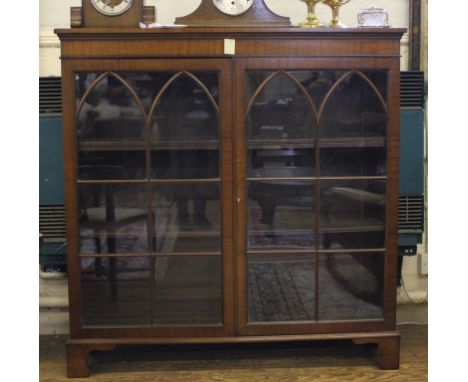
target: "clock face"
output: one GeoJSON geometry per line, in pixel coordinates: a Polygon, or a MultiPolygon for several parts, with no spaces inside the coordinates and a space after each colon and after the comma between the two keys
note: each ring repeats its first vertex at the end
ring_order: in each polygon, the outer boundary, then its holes
{"type": "Polygon", "coordinates": [[[212,0],[214,6],[220,11],[225,14],[233,16],[237,16],[242,14],[249,10],[253,5],[255,0],[212,0]]]}
{"type": "Polygon", "coordinates": [[[133,0],[91,0],[91,2],[98,11],[103,14],[109,16],[115,16],[124,13],[129,10],[132,5],[133,0]]]}

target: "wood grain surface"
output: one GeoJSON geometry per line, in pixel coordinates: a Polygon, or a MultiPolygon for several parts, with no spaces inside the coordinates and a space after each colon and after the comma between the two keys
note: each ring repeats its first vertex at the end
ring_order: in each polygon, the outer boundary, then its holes
{"type": "MultiPolygon", "coordinates": [[[[406,325],[398,327],[401,334],[401,362],[399,371],[381,371],[376,365],[377,349],[373,346],[355,346],[350,341],[338,342],[322,342],[287,344],[264,344],[185,346],[130,346],[118,347],[114,352],[92,353],[90,360],[92,371],[91,377],[83,380],[126,382],[139,381],[177,382],[214,381],[239,382],[243,381],[256,382],[282,381],[295,382],[315,381],[328,382],[361,382],[374,381],[397,382],[415,382],[428,380],[427,344],[428,330],[427,326],[406,325]]],[[[56,382],[67,381],[65,348],[66,336],[40,336],[40,382],[56,382]]]]}

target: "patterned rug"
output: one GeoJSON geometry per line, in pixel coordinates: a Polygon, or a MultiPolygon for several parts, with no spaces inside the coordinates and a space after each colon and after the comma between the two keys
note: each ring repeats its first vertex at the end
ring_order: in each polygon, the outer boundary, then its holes
{"type": "MultiPolygon", "coordinates": [[[[254,322],[288,321],[292,320],[299,321],[315,320],[315,260],[307,260],[301,261],[295,260],[293,261],[273,261],[263,262],[257,261],[249,263],[249,272],[248,276],[249,284],[248,293],[249,309],[249,321],[254,322]]],[[[321,260],[319,276],[319,320],[344,320],[382,318],[382,307],[371,303],[359,297],[358,290],[365,294],[378,293],[378,286],[376,278],[373,272],[363,266],[350,255],[340,255],[337,268],[331,271],[324,256],[321,260]],[[339,271],[349,284],[353,286],[353,291],[332,275],[334,271],[339,271]]]]}
{"type": "Polygon", "coordinates": [[[286,321],[293,320],[298,321],[309,320],[313,320],[315,315],[315,295],[313,286],[314,262],[296,262],[292,263],[286,262],[269,263],[251,263],[249,266],[249,295],[248,304],[250,308],[249,321],[286,321]]]}
{"type": "MultiPolygon", "coordinates": [[[[119,254],[132,253],[148,253],[148,233],[146,217],[140,210],[134,211],[130,208],[121,208],[116,210],[116,216],[122,215],[123,216],[140,215],[138,220],[131,221],[120,223],[118,221],[114,224],[112,232],[115,239],[115,253],[119,254]]],[[[104,254],[109,253],[107,238],[109,233],[105,228],[94,228],[93,225],[99,226],[99,222],[103,220],[105,212],[103,208],[90,208],[88,213],[90,217],[90,223],[84,225],[80,230],[80,253],[97,253],[104,254]]],[[[155,225],[155,231],[161,235],[168,230],[168,225],[171,218],[175,213],[174,203],[162,199],[155,201],[155,208],[156,214],[155,225]]],[[[157,250],[160,250],[165,243],[159,240],[157,250]]]]}

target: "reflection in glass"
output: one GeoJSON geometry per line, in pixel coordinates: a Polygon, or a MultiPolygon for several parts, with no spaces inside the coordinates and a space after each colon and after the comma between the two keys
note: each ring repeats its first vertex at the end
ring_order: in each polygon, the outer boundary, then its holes
{"type": "Polygon", "coordinates": [[[221,245],[220,234],[220,198],[219,185],[211,183],[188,183],[186,184],[173,184],[155,185],[153,189],[153,207],[155,215],[155,221],[156,251],[161,253],[184,252],[203,252],[220,251],[221,245]]]}
{"type": "MultiPolygon", "coordinates": [[[[101,79],[85,99],[77,118],[78,164],[78,175],[80,179],[141,179],[145,177],[146,168],[144,147],[145,139],[145,121],[137,101],[127,87],[114,75],[109,74],[101,79]]],[[[93,85],[99,74],[95,73],[78,73],[77,78],[77,90],[79,97],[93,85]]]]}
{"type": "Polygon", "coordinates": [[[362,72],[376,87],[379,91],[382,97],[386,102],[387,100],[388,82],[388,71],[384,70],[374,70],[372,71],[362,71],[362,72]]]}
{"type": "Polygon", "coordinates": [[[315,175],[315,151],[312,149],[264,149],[253,149],[248,151],[248,177],[303,177],[315,175]]]}
{"type": "MultiPolygon", "coordinates": [[[[114,149],[110,150],[93,150],[90,146],[99,147],[99,145],[90,145],[86,144],[86,149],[79,151],[78,178],[82,180],[108,180],[131,179],[144,179],[146,176],[146,160],[144,150],[126,150],[123,147],[120,151],[114,144],[114,149]]],[[[80,146],[85,149],[85,144],[80,146]]]]}
{"type": "Polygon", "coordinates": [[[206,179],[219,177],[219,150],[200,149],[196,150],[188,148],[173,147],[175,148],[168,150],[158,150],[152,152],[152,160],[153,178],[160,179],[206,179]]]}
{"type": "Polygon", "coordinates": [[[94,258],[81,258],[81,268],[82,326],[150,326],[150,306],[149,270],[148,257],[94,257],[94,258]]]}
{"type": "Polygon", "coordinates": [[[319,289],[319,320],[340,320],[373,319],[383,318],[383,301],[384,265],[385,253],[374,253],[354,254],[329,254],[320,256],[319,289]]]}
{"type": "Polygon", "coordinates": [[[321,148],[320,156],[321,176],[384,176],[386,173],[386,148],[383,144],[383,139],[374,143],[382,142],[382,147],[371,147],[361,148],[357,147],[349,148],[321,148]]]}
{"type": "Polygon", "coordinates": [[[313,247],[315,242],[314,230],[315,222],[315,187],[313,182],[307,181],[281,181],[252,181],[248,183],[248,202],[247,206],[248,226],[248,248],[294,248],[313,247]]]}
{"type": "Polygon", "coordinates": [[[366,80],[362,76],[355,72],[345,77],[334,90],[327,103],[324,108],[323,114],[320,123],[320,133],[321,137],[331,138],[346,137],[385,137],[387,128],[387,115],[381,101],[376,92],[366,80]]]}
{"type": "Polygon", "coordinates": [[[289,72],[292,76],[296,78],[307,91],[311,97],[315,104],[318,109],[323,101],[326,95],[333,85],[345,72],[341,71],[311,71],[303,70],[301,71],[293,71],[289,72]]]}
{"type": "MultiPolygon", "coordinates": [[[[118,72],[118,74],[135,92],[143,105],[146,113],[149,112],[153,102],[164,86],[178,72],[164,72],[118,72]]],[[[102,73],[77,73],[76,82],[76,99],[81,101],[85,93],[93,83],[102,73]]],[[[209,85],[217,82],[217,72],[194,72],[193,74],[203,83],[207,85],[209,91],[218,104],[219,100],[218,88],[209,85]]]]}
{"type": "MultiPolygon", "coordinates": [[[[261,142],[265,140],[304,139],[313,139],[315,135],[315,130],[316,126],[315,117],[311,105],[306,97],[297,84],[282,72],[272,78],[256,97],[252,105],[247,118],[247,139],[261,142]]],[[[256,90],[261,84],[260,80],[265,80],[271,72],[253,71],[248,71],[246,80],[247,84],[248,101],[255,94],[251,92],[256,85],[256,90]]]]}
{"type": "MultiPolygon", "coordinates": [[[[136,100],[130,91],[123,83],[120,79],[113,75],[109,74],[101,79],[86,98],[78,116],[77,123],[77,132],[79,141],[110,140],[144,140],[144,118],[136,100]]],[[[77,73],[77,91],[79,95],[90,88],[99,77],[99,73],[77,73]]]]}
{"type": "Polygon", "coordinates": [[[220,256],[168,256],[166,257],[156,257],[155,262],[155,294],[154,299],[155,325],[165,325],[218,324],[222,324],[222,272],[220,256]]]}
{"type": "MultiPolygon", "coordinates": [[[[171,141],[210,141],[219,139],[219,121],[217,111],[206,92],[193,78],[186,74],[182,74],[170,84],[159,100],[155,112],[152,117],[152,136],[153,144],[158,146],[158,142],[171,141]]],[[[197,77],[210,92],[210,95],[215,95],[217,100],[219,91],[218,88],[218,77],[217,73],[212,72],[203,74],[195,73],[197,77]]]]}
{"type": "Polygon", "coordinates": [[[386,182],[381,180],[358,181],[354,180],[340,181],[329,181],[321,180],[320,218],[321,248],[385,248],[385,226],[386,182]]]}
{"type": "Polygon", "coordinates": [[[172,72],[128,72],[126,73],[119,73],[137,94],[143,105],[146,113],[149,113],[152,103],[163,87],[172,77],[176,73],[172,72]]]}
{"type": "Polygon", "coordinates": [[[248,322],[283,321],[310,321],[315,319],[315,262],[314,257],[305,255],[283,255],[279,254],[271,255],[249,255],[248,260],[248,322]]]}
{"type": "Polygon", "coordinates": [[[79,227],[80,253],[101,253],[140,253],[149,252],[147,236],[147,189],[145,185],[120,185],[101,184],[97,185],[79,185],[79,227]]]}

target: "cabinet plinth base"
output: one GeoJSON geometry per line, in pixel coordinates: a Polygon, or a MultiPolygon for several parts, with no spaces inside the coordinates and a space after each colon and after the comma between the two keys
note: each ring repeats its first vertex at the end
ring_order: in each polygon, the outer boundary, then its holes
{"type": "Polygon", "coordinates": [[[400,338],[398,334],[397,336],[393,337],[377,337],[373,339],[371,338],[365,339],[361,338],[357,339],[353,339],[353,342],[358,345],[362,345],[372,343],[376,343],[378,347],[378,366],[383,370],[398,370],[400,361],[400,338]]]}
{"type": "Polygon", "coordinates": [[[97,341],[92,342],[68,341],[67,346],[67,376],[70,378],[85,378],[90,376],[90,368],[88,364],[88,356],[91,351],[113,351],[117,345],[116,343],[109,343],[97,341]]]}
{"type": "Polygon", "coordinates": [[[399,368],[400,346],[400,336],[396,331],[390,332],[358,333],[351,334],[347,333],[311,335],[302,335],[231,337],[189,338],[161,338],[121,339],[95,339],[69,340],[67,344],[67,369],[69,378],[82,378],[90,376],[90,369],[87,361],[90,351],[113,351],[117,345],[138,345],[187,344],[201,344],[258,343],[323,341],[344,340],[351,340],[357,345],[371,344],[374,343],[378,345],[378,366],[383,370],[395,370],[399,368]]]}

